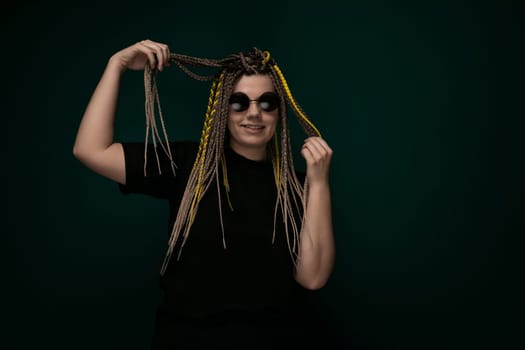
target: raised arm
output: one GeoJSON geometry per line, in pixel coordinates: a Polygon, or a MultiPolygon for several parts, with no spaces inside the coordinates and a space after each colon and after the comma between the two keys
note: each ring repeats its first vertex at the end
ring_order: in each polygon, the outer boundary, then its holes
{"type": "Polygon", "coordinates": [[[311,137],[305,141],[301,153],[307,162],[307,169],[306,173],[309,186],[306,209],[303,227],[301,233],[298,262],[295,275],[297,282],[309,289],[319,289],[326,284],[332,272],[335,258],[335,246],[333,232],[330,189],[328,180],[330,163],[333,152],[327,143],[320,137],[311,137]]]}
{"type": "Polygon", "coordinates": [[[121,77],[126,70],[143,70],[147,62],[153,70],[155,68],[161,71],[169,64],[169,49],[167,45],[148,40],[144,40],[122,50],[116,53],[110,58],[103,74],[91,98],[82,118],[73,149],[73,155],[94,172],[124,185],[126,180],[124,155],[122,144],[114,142],[114,125],[116,108],[120,86],[121,77]]]}

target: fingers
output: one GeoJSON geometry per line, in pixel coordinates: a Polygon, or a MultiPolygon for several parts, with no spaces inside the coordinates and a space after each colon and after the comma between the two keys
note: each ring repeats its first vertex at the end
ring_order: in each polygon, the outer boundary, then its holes
{"type": "Polygon", "coordinates": [[[316,146],[315,147],[321,151],[323,151],[331,155],[333,151],[328,144],[323,138],[319,137],[310,137],[306,139],[305,139],[304,143],[311,143],[316,146]]]}
{"type": "Polygon", "coordinates": [[[162,71],[165,67],[170,66],[169,60],[170,58],[170,53],[168,45],[161,43],[156,42],[149,40],[144,40],[138,43],[141,48],[143,48],[142,52],[143,52],[147,55],[151,70],[156,68],[162,71]]]}
{"type": "Polygon", "coordinates": [[[302,148],[303,156],[307,155],[309,159],[315,163],[326,160],[330,160],[333,153],[332,149],[329,146],[326,141],[319,137],[311,137],[306,139],[304,143],[302,148]],[[303,149],[306,153],[306,155],[303,151],[303,149]]]}
{"type": "Polygon", "coordinates": [[[323,139],[319,137],[311,137],[306,139],[301,150],[301,155],[305,158],[307,165],[306,173],[309,183],[313,184],[316,183],[327,183],[328,178],[330,163],[333,151],[323,139]]]}

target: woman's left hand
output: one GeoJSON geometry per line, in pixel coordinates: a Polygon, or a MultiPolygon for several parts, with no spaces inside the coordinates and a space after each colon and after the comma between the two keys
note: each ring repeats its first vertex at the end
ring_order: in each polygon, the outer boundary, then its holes
{"type": "Polygon", "coordinates": [[[307,164],[306,175],[309,184],[324,183],[328,183],[329,171],[330,163],[333,152],[325,140],[320,137],[308,137],[305,141],[301,150],[301,154],[305,159],[307,164]]]}

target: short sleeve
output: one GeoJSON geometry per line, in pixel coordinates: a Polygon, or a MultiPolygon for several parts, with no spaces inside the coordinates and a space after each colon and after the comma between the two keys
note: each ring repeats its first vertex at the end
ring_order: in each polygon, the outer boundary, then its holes
{"type": "Polygon", "coordinates": [[[125,161],[126,181],[125,185],[119,184],[119,189],[123,194],[138,193],[160,198],[169,198],[177,182],[184,181],[182,178],[187,177],[195,160],[198,144],[192,141],[181,141],[179,142],[169,142],[169,147],[172,158],[175,164],[175,175],[173,172],[171,161],[165,149],[158,144],[155,151],[153,144],[147,144],[147,155],[146,172],[144,171],[145,157],[145,142],[130,142],[122,143],[125,161]]]}

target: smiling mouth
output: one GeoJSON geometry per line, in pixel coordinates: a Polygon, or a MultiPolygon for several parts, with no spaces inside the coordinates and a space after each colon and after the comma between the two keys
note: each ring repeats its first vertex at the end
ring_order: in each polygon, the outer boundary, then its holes
{"type": "Polygon", "coordinates": [[[264,128],[264,126],[262,125],[256,125],[246,124],[242,124],[241,127],[247,128],[253,130],[259,130],[264,128]]]}

